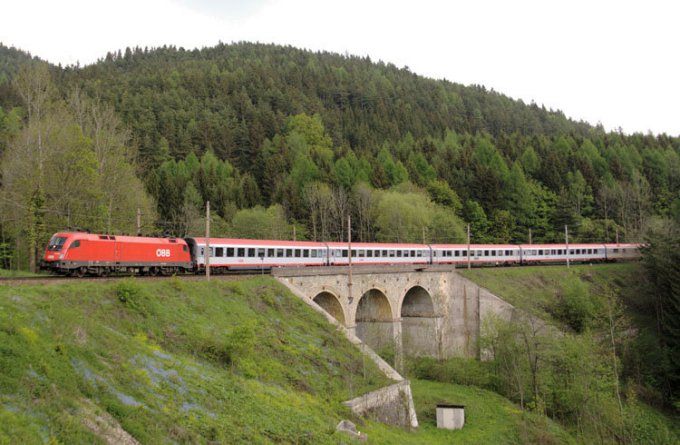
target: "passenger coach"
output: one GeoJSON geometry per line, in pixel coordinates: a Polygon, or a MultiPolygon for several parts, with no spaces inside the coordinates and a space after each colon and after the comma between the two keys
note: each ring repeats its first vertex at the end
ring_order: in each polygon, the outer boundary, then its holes
{"type": "MultiPolygon", "coordinates": [[[[358,265],[399,264],[430,264],[430,246],[423,244],[392,244],[370,243],[352,243],[351,258],[352,264],[358,265]]],[[[329,265],[349,265],[349,254],[348,243],[325,243],[329,251],[329,265]]]]}
{"type": "Polygon", "coordinates": [[[519,245],[488,245],[472,244],[469,246],[465,244],[438,244],[436,245],[431,245],[432,251],[432,264],[466,264],[469,262],[476,265],[491,264],[496,265],[506,265],[519,263],[521,258],[519,245]]]}
{"type": "MultiPolygon", "coordinates": [[[[269,269],[273,267],[288,266],[323,266],[327,264],[327,249],[325,243],[313,242],[280,241],[210,238],[209,243],[210,250],[209,257],[210,268],[215,271],[237,269],[269,269]]],[[[205,270],[206,264],[205,252],[206,248],[206,238],[186,238],[196,265],[197,270],[205,270]]]]}

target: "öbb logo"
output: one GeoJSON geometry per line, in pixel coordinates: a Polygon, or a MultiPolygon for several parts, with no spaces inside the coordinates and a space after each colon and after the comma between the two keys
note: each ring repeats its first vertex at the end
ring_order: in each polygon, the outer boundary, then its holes
{"type": "Polygon", "coordinates": [[[159,257],[170,257],[171,255],[170,249],[157,249],[156,252],[156,256],[159,257]]]}

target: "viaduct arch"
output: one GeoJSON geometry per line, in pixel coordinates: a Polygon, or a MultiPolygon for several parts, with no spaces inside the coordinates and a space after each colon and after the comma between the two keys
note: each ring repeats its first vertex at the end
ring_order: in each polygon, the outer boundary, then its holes
{"type": "Polygon", "coordinates": [[[313,299],[313,301],[323,308],[327,312],[343,325],[346,325],[346,319],[343,308],[338,297],[330,291],[324,291],[317,294],[313,299]]]}
{"type": "Polygon", "coordinates": [[[392,266],[353,267],[351,283],[346,267],[310,268],[284,268],[272,270],[272,274],[299,296],[313,301],[369,346],[378,352],[394,350],[394,363],[399,370],[402,356],[427,356],[442,358],[458,356],[479,357],[478,341],[483,318],[491,313],[500,318],[511,319],[514,308],[485,289],[457,274],[452,267],[436,266],[414,267],[392,266]]]}

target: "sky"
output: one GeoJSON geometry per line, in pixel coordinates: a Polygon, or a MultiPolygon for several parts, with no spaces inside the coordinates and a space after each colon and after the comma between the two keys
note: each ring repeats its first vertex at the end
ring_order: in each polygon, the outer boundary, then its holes
{"type": "Polygon", "coordinates": [[[221,0],[5,0],[0,8],[0,43],[16,47],[52,63],[88,65],[121,48],[170,45],[192,49],[239,41],[270,43],[362,56],[404,67],[422,76],[465,84],[479,84],[511,97],[564,112],[568,117],[624,133],[649,132],[680,136],[680,3],[676,0],[416,0],[221,0]]]}

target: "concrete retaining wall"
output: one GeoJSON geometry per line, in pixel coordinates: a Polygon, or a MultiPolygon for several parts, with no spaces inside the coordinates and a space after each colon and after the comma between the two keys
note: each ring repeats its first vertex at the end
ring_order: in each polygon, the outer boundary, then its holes
{"type": "Polygon", "coordinates": [[[418,425],[411,392],[410,384],[406,379],[398,383],[369,393],[351,400],[343,403],[348,406],[355,415],[368,417],[390,425],[398,425],[415,429],[418,425]]]}

